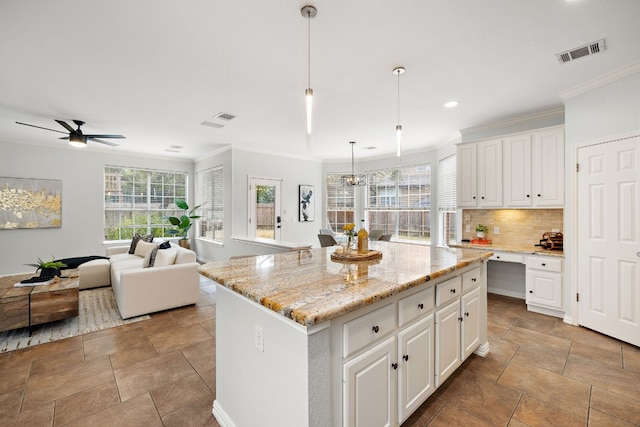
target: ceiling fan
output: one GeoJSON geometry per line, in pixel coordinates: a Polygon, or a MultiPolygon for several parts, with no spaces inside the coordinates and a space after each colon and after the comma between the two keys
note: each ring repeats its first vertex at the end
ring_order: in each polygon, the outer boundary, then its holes
{"type": "MultiPolygon", "coordinates": [[[[120,145],[109,141],[104,141],[97,138],[110,138],[123,139],[126,137],[122,135],[104,134],[83,134],[80,128],[86,122],[78,120],[72,120],[77,125],[77,129],[74,129],[64,121],[55,119],[55,121],[69,131],[68,136],[59,139],[69,140],[69,144],[75,147],[87,147],[87,141],[91,141],[96,142],[114,147],[120,145]]],[[[65,134],[66,132],[16,121],[17,124],[43,129],[65,134]]]]}

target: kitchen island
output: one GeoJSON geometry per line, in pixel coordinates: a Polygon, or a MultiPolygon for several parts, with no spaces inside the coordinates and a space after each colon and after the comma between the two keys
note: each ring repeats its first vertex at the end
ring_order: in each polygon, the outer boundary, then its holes
{"type": "Polygon", "coordinates": [[[222,426],[281,425],[302,426],[400,424],[473,352],[483,355],[488,353],[486,317],[486,262],[492,252],[373,241],[369,249],[382,251],[382,259],[346,263],[331,260],[335,247],[245,258],[204,264],[199,272],[217,282],[216,325],[216,399],[213,406],[214,415],[222,426]]]}

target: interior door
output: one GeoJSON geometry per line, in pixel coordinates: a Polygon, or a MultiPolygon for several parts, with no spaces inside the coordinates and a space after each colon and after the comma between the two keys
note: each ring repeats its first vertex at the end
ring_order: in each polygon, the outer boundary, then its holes
{"type": "Polygon", "coordinates": [[[640,347],[640,214],[639,210],[640,190],[640,136],[628,138],[578,149],[579,170],[578,174],[577,235],[577,279],[579,295],[578,322],[582,325],[640,347]]]}
{"type": "Polygon", "coordinates": [[[250,177],[249,182],[249,237],[255,238],[257,237],[276,240],[281,240],[281,235],[282,218],[281,209],[281,188],[282,180],[250,177]]]}

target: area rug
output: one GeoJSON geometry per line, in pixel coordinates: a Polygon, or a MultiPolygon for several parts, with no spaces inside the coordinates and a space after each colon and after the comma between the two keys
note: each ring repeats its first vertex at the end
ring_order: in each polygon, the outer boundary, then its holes
{"type": "Polygon", "coordinates": [[[138,322],[142,320],[150,319],[149,314],[124,320],[120,316],[117,308],[113,291],[111,287],[92,289],[79,291],[79,316],[72,318],[44,324],[32,327],[31,336],[28,328],[22,328],[10,331],[0,332],[0,353],[1,353],[89,333],[122,325],[138,322]]]}

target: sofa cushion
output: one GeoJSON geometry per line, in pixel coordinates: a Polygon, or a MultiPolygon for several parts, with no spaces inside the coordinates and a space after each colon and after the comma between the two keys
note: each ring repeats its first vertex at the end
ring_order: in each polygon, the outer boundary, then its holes
{"type": "Polygon", "coordinates": [[[178,251],[177,247],[172,247],[170,246],[166,249],[162,249],[161,246],[157,246],[157,247],[151,250],[145,257],[143,263],[143,268],[147,268],[156,266],[160,266],[173,265],[175,261],[178,251]]]}
{"type": "Polygon", "coordinates": [[[151,234],[143,236],[139,235],[141,234],[136,233],[133,238],[128,252],[130,254],[134,254],[136,249],[137,245],[140,241],[149,242],[149,243],[153,241],[153,235],[151,234]]]}
{"type": "Polygon", "coordinates": [[[135,259],[139,260],[141,258],[137,256],[136,255],[125,252],[126,253],[122,253],[111,255],[109,258],[110,263],[113,264],[120,262],[124,260],[135,259]]]}
{"type": "Polygon", "coordinates": [[[142,258],[146,258],[144,257],[155,248],[159,245],[152,243],[148,243],[143,241],[139,241],[137,245],[134,254],[135,255],[142,258]]]}

